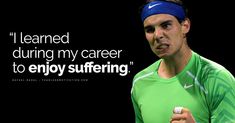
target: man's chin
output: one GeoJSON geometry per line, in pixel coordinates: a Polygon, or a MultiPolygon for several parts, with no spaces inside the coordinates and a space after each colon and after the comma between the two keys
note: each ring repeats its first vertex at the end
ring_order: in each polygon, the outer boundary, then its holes
{"type": "Polygon", "coordinates": [[[156,55],[160,58],[164,58],[163,59],[168,57],[170,56],[166,53],[160,53],[156,55]]]}
{"type": "Polygon", "coordinates": [[[157,56],[162,59],[166,59],[171,58],[172,54],[168,53],[160,53],[162,54],[158,54],[157,56]]]}
{"type": "Polygon", "coordinates": [[[166,58],[170,56],[169,49],[165,49],[167,50],[155,50],[154,53],[160,58],[166,58]]]}

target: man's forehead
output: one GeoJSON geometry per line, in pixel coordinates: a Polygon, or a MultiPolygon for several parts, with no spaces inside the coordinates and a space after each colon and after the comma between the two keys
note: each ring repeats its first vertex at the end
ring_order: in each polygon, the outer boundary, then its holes
{"type": "Polygon", "coordinates": [[[173,22],[178,20],[173,16],[168,14],[155,14],[157,15],[152,15],[145,19],[144,21],[144,25],[158,25],[164,22],[168,21],[172,21],[173,22]]]}

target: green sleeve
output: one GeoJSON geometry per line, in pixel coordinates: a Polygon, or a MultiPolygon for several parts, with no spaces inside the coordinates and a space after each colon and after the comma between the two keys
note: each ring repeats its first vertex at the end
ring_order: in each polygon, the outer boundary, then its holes
{"type": "Polygon", "coordinates": [[[211,123],[235,123],[235,80],[232,74],[230,73],[226,70],[221,70],[215,74],[211,75],[206,83],[208,85],[206,85],[209,93],[208,94],[208,104],[210,112],[211,119],[211,123]]]}
{"type": "MultiPolygon", "coordinates": [[[[144,123],[142,119],[141,112],[139,107],[136,101],[134,91],[132,91],[131,96],[132,101],[134,109],[135,115],[135,123],[144,123]]],[[[133,86],[132,88],[134,88],[133,86]]]]}

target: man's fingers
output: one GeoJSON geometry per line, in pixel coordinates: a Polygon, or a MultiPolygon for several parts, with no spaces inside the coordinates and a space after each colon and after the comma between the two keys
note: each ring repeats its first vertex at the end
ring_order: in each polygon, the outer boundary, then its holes
{"type": "Polygon", "coordinates": [[[195,123],[195,121],[190,111],[189,110],[189,109],[181,107],[175,107],[173,110],[173,115],[172,115],[170,123],[195,123]]]}
{"type": "Polygon", "coordinates": [[[184,120],[188,119],[187,118],[187,114],[189,113],[188,109],[181,107],[175,107],[173,111],[172,120],[176,121],[175,120],[177,121],[184,120]]]}
{"type": "Polygon", "coordinates": [[[185,123],[186,119],[185,121],[185,118],[183,118],[182,119],[181,114],[175,114],[175,116],[172,116],[172,120],[171,118],[170,123],[185,123]]]}
{"type": "Polygon", "coordinates": [[[184,121],[173,121],[170,123],[184,123],[184,121]]]}
{"type": "Polygon", "coordinates": [[[173,114],[172,116],[172,120],[185,120],[187,118],[186,114],[173,114]]]}

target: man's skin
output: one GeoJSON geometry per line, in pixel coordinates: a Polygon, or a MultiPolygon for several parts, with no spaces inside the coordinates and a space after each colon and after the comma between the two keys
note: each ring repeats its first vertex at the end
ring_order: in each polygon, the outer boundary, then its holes
{"type": "Polygon", "coordinates": [[[182,113],[174,113],[173,111],[173,114],[171,118],[170,123],[195,123],[195,121],[191,113],[187,108],[183,108],[181,112],[182,113]]]}
{"type": "MultiPolygon", "coordinates": [[[[158,70],[158,74],[163,78],[170,78],[176,75],[182,71],[187,64],[192,54],[191,50],[188,46],[186,36],[190,29],[190,23],[189,19],[185,19],[183,22],[179,23],[179,22],[174,16],[167,14],[155,14],[157,15],[152,15],[148,17],[144,20],[144,26],[146,38],[148,41],[152,50],[158,57],[163,59],[158,70]]],[[[188,109],[184,107],[181,114],[173,114],[171,119],[169,119],[171,123],[195,123],[195,121],[192,115],[188,109]]]]}

